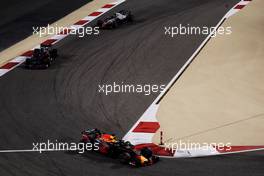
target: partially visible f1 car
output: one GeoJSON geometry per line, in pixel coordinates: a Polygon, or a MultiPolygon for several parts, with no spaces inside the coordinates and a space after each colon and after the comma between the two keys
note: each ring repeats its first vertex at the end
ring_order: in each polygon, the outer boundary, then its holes
{"type": "Polygon", "coordinates": [[[55,60],[58,55],[57,50],[58,49],[53,49],[51,45],[43,45],[43,44],[38,48],[34,49],[33,54],[31,57],[27,58],[26,59],[25,63],[25,67],[31,69],[45,69],[49,67],[55,60]]]}
{"type": "Polygon", "coordinates": [[[86,143],[98,144],[98,149],[97,151],[102,154],[115,158],[119,159],[121,163],[127,164],[138,167],[151,165],[155,163],[159,160],[159,158],[153,155],[152,151],[148,148],[144,148],[140,150],[141,151],[135,149],[133,145],[129,142],[128,141],[118,140],[116,136],[111,134],[102,133],[100,130],[96,129],[90,129],[82,132],[82,135],[81,142],[86,143]]]}
{"type": "Polygon", "coordinates": [[[134,18],[131,12],[131,11],[126,10],[122,10],[116,13],[112,16],[105,18],[107,19],[102,20],[98,20],[97,22],[97,26],[101,29],[113,29],[119,26],[119,25],[131,22],[133,22],[133,18],[134,18]]]}

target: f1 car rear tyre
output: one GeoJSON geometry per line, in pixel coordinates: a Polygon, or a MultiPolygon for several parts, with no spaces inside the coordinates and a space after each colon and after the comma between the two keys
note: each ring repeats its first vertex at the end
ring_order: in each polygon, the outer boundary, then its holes
{"type": "Polygon", "coordinates": [[[97,25],[100,29],[102,27],[103,21],[102,20],[98,20],[97,23],[97,25]]]}
{"type": "Polygon", "coordinates": [[[58,55],[57,49],[52,49],[50,52],[50,58],[52,58],[52,60],[56,60],[55,59],[58,55]]]}
{"type": "Polygon", "coordinates": [[[50,65],[50,60],[49,62],[45,64],[45,67],[46,69],[49,68],[51,64],[50,65]]]}

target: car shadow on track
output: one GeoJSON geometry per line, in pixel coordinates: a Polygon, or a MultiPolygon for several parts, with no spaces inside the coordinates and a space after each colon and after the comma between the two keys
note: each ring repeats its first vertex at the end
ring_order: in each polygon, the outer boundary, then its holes
{"type": "Polygon", "coordinates": [[[111,164],[110,168],[113,169],[119,169],[124,168],[131,167],[133,166],[125,165],[123,164],[118,161],[118,159],[113,158],[101,155],[101,154],[95,152],[89,151],[87,151],[83,153],[78,153],[78,151],[66,151],[65,154],[75,156],[81,157],[81,158],[86,160],[90,162],[94,162],[102,164],[111,164]]]}

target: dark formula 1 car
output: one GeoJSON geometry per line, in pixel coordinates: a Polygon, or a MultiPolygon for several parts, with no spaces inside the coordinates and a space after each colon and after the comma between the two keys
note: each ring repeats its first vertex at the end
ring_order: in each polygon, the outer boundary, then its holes
{"type": "Polygon", "coordinates": [[[133,22],[133,16],[130,11],[124,10],[122,10],[116,13],[112,16],[105,18],[107,19],[102,20],[98,20],[97,22],[97,26],[101,29],[113,29],[122,24],[129,23],[129,22],[133,22]]]}
{"type": "Polygon", "coordinates": [[[127,164],[138,167],[151,165],[157,162],[159,157],[153,156],[151,149],[147,148],[144,148],[139,151],[140,150],[135,150],[133,145],[129,142],[128,141],[126,142],[122,140],[118,140],[115,135],[108,134],[104,133],[97,129],[90,129],[92,130],[87,130],[82,132],[82,135],[81,142],[86,143],[98,144],[98,149],[97,151],[102,154],[115,158],[119,159],[121,163],[127,164]]]}
{"type": "Polygon", "coordinates": [[[25,63],[25,67],[31,69],[44,69],[50,67],[50,66],[55,60],[58,55],[56,49],[53,49],[51,45],[41,45],[40,48],[38,48],[34,49],[33,54],[32,56],[26,59],[25,63]]]}

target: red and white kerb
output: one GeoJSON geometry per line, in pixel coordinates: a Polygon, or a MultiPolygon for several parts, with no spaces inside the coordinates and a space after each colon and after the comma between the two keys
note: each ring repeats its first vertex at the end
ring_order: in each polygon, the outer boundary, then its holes
{"type": "MultiPolygon", "coordinates": [[[[160,146],[152,142],[152,138],[156,134],[160,127],[159,121],[158,123],[156,116],[159,105],[160,104],[156,103],[159,98],[163,96],[166,91],[162,92],[157,98],[149,107],[146,111],[129,131],[124,137],[123,139],[132,143],[138,149],[145,147],[150,147],[156,155],[164,157],[171,157],[175,158],[186,157],[197,157],[223,154],[243,152],[248,151],[263,150],[264,146],[231,146],[226,147],[208,146],[192,149],[177,149],[173,150],[169,148],[165,148],[165,146],[160,146]]],[[[242,0],[236,4],[233,8],[232,7],[222,19],[225,19],[236,13],[248,4],[252,0],[242,0]]],[[[193,55],[187,62],[188,62],[194,58],[196,52],[200,51],[207,42],[211,36],[208,36],[207,38],[201,45],[193,55]]],[[[189,63],[186,63],[180,71],[174,77],[171,82],[176,79],[180,74],[181,70],[189,63]]],[[[165,90],[169,89],[171,84],[169,83],[165,90]]],[[[219,21],[218,25],[222,25],[219,21]]]]}
{"type": "Polygon", "coordinates": [[[249,3],[251,3],[249,2],[253,0],[242,0],[234,6],[226,15],[226,19],[227,18],[233,15],[238,12],[243,8],[249,3]]]}

